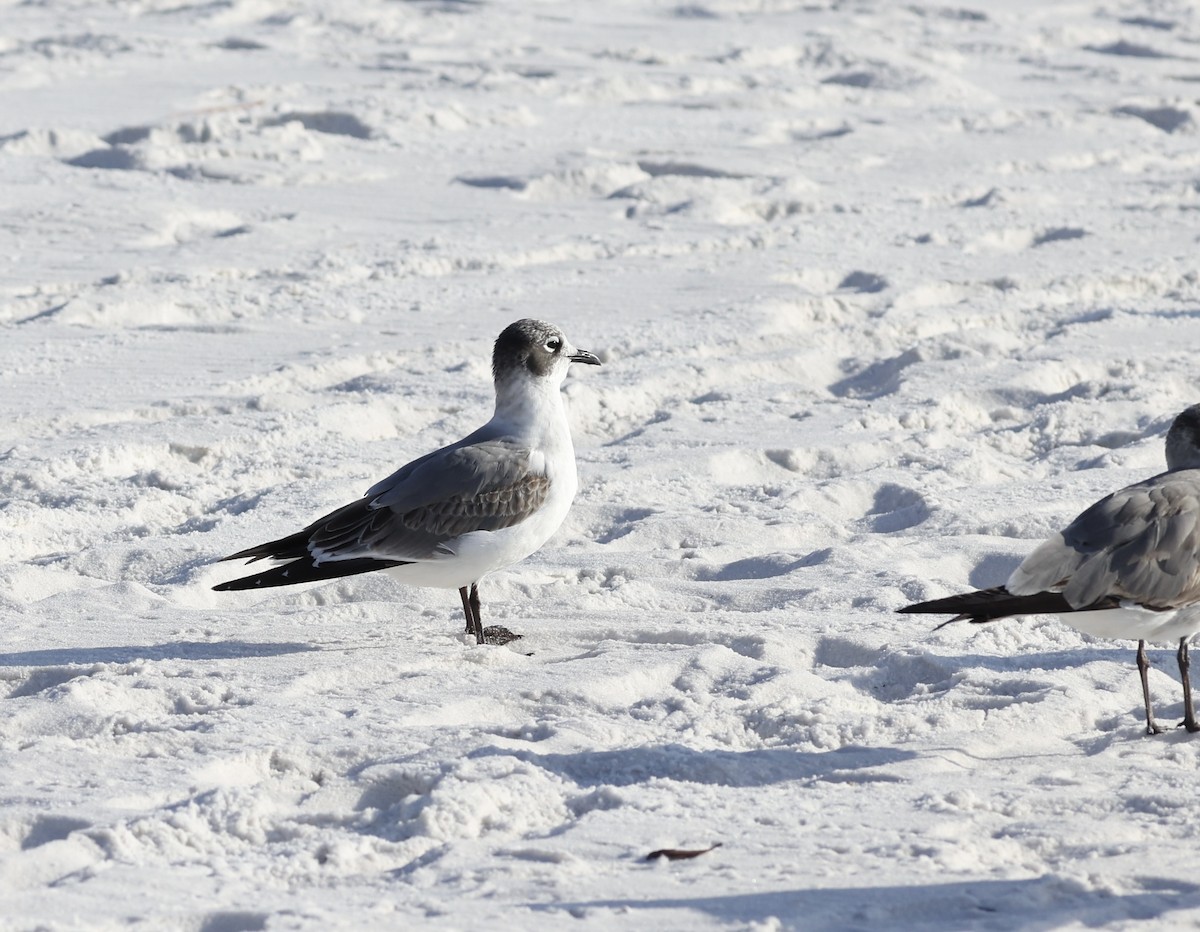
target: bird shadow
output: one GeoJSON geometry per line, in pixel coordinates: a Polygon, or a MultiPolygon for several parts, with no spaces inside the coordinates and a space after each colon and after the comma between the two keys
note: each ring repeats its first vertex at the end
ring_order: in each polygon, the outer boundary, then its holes
{"type": "Polygon", "coordinates": [[[658,779],[732,787],[757,787],[800,780],[855,783],[896,782],[903,778],[883,772],[870,773],[870,769],[913,759],[917,753],[889,748],[850,746],[823,752],[807,752],[786,748],[771,748],[736,751],[720,749],[699,750],[675,744],[659,746],[557,754],[493,747],[479,748],[470,757],[505,756],[514,757],[569,779],[580,787],[629,786],[658,779]]]}
{"type": "MultiPolygon", "coordinates": [[[[1131,642],[1128,648],[1106,645],[1087,645],[1059,650],[1033,650],[1005,655],[998,655],[971,653],[932,654],[939,661],[956,663],[958,669],[981,668],[994,672],[1015,673],[1028,673],[1040,671],[1073,669],[1098,660],[1107,660],[1120,663],[1129,662],[1131,667],[1136,653],[1136,642],[1131,642]]],[[[1172,660],[1175,654],[1171,651],[1172,660]]]]}
{"type": "Polygon", "coordinates": [[[1068,925],[1099,929],[1121,920],[1155,921],[1174,911],[1200,907],[1200,886],[1170,879],[1149,877],[1132,880],[1143,889],[1127,894],[1091,889],[1074,881],[1044,875],[1040,878],[903,885],[784,890],[727,895],[648,899],[623,898],[527,905],[540,912],[563,911],[581,919],[591,910],[621,910],[628,920],[634,911],[683,910],[705,913],[718,920],[746,923],[779,923],[782,928],[819,932],[838,930],[920,929],[924,932],[956,932],[960,930],[1050,930],[1068,925]]]}
{"type": "Polygon", "coordinates": [[[102,647],[72,647],[0,653],[0,667],[55,666],[69,664],[125,663],[143,660],[183,659],[188,660],[214,660],[260,658],[319,650],[319,646],[294,642],[249,642],[233,640],[216,642],[175,641],[154,645],[137,645],[102,647]]]}

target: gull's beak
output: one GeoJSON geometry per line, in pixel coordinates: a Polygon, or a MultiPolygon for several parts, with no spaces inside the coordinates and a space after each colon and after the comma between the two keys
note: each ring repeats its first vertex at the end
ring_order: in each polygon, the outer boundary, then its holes
{"type": "Polygon", "coordinates": [[[589,365],[601,365],[600,359],[593,353],[583,350],[577,350],[567,358],[572,362],[581,363],[589,365]]]}

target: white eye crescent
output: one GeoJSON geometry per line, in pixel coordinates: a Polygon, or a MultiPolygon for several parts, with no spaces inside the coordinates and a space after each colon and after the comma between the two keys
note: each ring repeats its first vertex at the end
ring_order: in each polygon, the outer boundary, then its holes
{"type": "Polygon", "coordinates": [[[562,340],[557,338],[552,338],[544,344],[547,350],[552,353],[557,353],[562,347],[562,340]]]}

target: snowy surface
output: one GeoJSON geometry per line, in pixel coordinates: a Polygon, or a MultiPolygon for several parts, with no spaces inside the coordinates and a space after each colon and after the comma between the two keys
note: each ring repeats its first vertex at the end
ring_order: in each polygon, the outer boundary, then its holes
{"type": "MultiPolygon", "coordinates": [[[[1132,643],[1094,641],[1048,618],[932,630],[933,619],[894,614],[907,602],[1001,582],[1023,554],[1103,493],[1161,470],[1163,433],[1175,413],[1200,399],[1200,12],[1185,0],[970,3],[792,0],[577,3],[494,0],[92,0],[0,0],[0,929],[272,929],[1042,929],[1200,922],[1200,737],[1144,737],[1132,643]],[[468,644],[455,592],[403,588],[384,576],[245,595],[210,591],[237,571],[215,558],[299,527],[407,461],[476,427],[491,413],[488,353],[499,329],[524,315],[550,319],[606,363],[567,380],[582,487],[565,527],[539,555],[484,582],[484,619],[525,633],[509,648],[468,644]],[[721,847],[692,860],[646,862],[652,849],[721,847]]],[[[1163,722],[1182,711],[1173,653],[1155,650],[1151,686],[1163,722]]]]}

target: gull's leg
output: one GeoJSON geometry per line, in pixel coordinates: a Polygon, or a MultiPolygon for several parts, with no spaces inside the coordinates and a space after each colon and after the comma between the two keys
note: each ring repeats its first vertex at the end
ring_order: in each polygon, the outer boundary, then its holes
{"type": "Polygon", "coordinates": [[[1137,655],[1137,664],[1142,684],[1147,724],[1147,734],[1153,735],[1162,733],[1162,729],[1154,722],[1151,706],[1148,678],[1149,663],[1145,651],[1145,640],[1139,640],[1137,655]]]}
{"type": "Polygon", "coordinates": [[[485,643],[480,624],[478,611],[479,603],[476,588],[473,583],[468,593],[468,587],[460,587],[459,591],[466,621],[466,633],[475,635],[477,644],[485,643]]]}
{"type": "Polygon", "coordinates": [[[1197,722],[1193,705],[1192,694],[1189,671],[1190,663],[1188,653],[1188,637],[1180,638],[1177,657],[1183,689],[1184,703],[1184,720],[1183,725],[1190,733],[1200,731],[1200,726],[1197,722]]]}
{"type": "MultiPolygon", "coordinates": [[[[472,583],[470,589],[469,600],[474,619],[476,633],[482,632],[481,605],[477,583],[472,583]]],[[[482,638],[482,634],[480,634],[481,639],[478,643],[483,643],[482,638]]]]}
{"type": "Polygon", "coordinates": [[[483,628],[481,623],[480,604],[477,584],[472,584],[470,594],[470,601],[475,613],[476,622],[479,626],[479,643],[488,643],[502,645],[521,638],[520,634],[515,634],[505,627],[496,625],[483,628]]]}
{"type": "Polygon", "coordinates": [[[472,583],[469,594],[469,604],[472,616],[472,630],[476,638],[476,642],[481,645],[486,642],[485,635],[481,620],[480,603],[477,584],[472,583]]]}
{"type": "Polygon", "coordinates": [[[462,602],[464,614],[466,622],[466,633],[473,633],[473,624],[471,608],[469,602],[468,591],[468,587],[460,587],[459,591],[462,602]]]}

